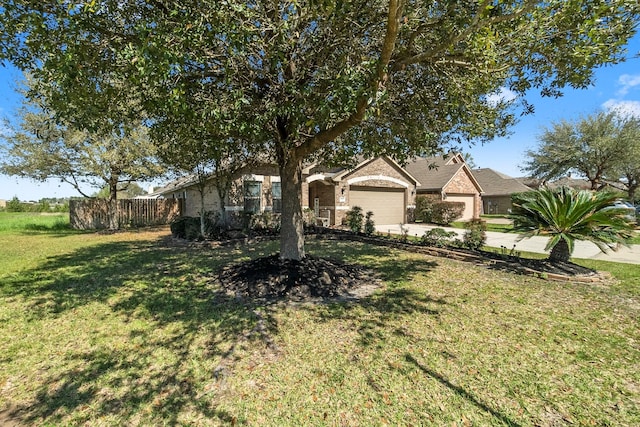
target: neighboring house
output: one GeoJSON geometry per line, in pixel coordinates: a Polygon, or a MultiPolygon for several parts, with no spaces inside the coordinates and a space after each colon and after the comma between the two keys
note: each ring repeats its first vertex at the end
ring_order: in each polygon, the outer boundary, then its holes
{"type": "Polygon", "coordinates": [[[505,214],[509,213],[512,207],[511,200],[511,195],[532,190],[527,186],[517,179],[506,175],[489,168],[473,169],[473,174],[483,189],[482,200],[482,214],[505,214]]]}
{"type": "Polygon", "coordinates": [[[7,202],[6,200],[2,199],[0,199],[0,209],[2,209],[6,208],[7,202]]]}
{"type": "Polygon", "coordinates": [[[480,217],[481,211],[481,195],[483,188],[478,182],[460,154],[450,154],[452,155],[415,159],[406,165],[405,169],[421,183],[416,189],[417,195],[438,195],[443,201],[456,202],[462,202],[466,205],[461,220],[467,220],[480,217]]]}
{"type": "MultiPolygon", "coordinates": [[[[341,225],[347,213],[354,206],[362,207],[364,213],[372,210],[375,223],[380,225],[406,223],[408,209],[415,207],[416,194],[438,194],[446,201],[463,201],[466,205],[464,219],[477,218],[480,213],[480,187],[460,155],[443,158],[416,159],[404,168],[387,156],[383,156],[362,161],[353,168],[327,167],[317,164],[310,165],[302,170],[302,209],[312,209],[320,222],[326,225],[341,225]],[[425,178],[428,185],[417,178],[412,171],[425,178]]],[[[205,191],[205,211],[219,212],[223,206],[229,217],[245,212],[259,213],[264,212],[281,213],[282,197],[280,182],[276,166],[266,166],[239,173],[223,205],[219,199],[213,178],[205,191]]],[[[182,212],[186,216],[198,216],[201,208],[200,195],[193,176],[174,181],[155,193],[164,197],[184,200],[182,212]]]]}

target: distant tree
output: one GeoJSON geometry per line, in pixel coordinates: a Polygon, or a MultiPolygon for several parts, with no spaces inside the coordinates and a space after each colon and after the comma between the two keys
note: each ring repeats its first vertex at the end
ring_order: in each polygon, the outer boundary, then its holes
{"type": "Polygon", "coordinates": [[[556,189],[544,189],[512,195],[512,212],[510,216],[513,221],[514,231],[521,233],[520,240],[534,236],[550,236],[550,238],[544,250],[550,250],[549,260],[567,262],[570,258],[576,240],[585,240],[593,242],[603,252],[616,249],[634,235],[634,224],[627,218],[628,212],[624,209],[615,208],[612,206],[617,197],[616,194],[603,191],[595,192],[585,190],[577,191],[567,187],[556,189]]]}
{"type": "Polygon", "coordinates": [[[21,212],[25,211],[24,205],[21,203],[17,196],[14,196],[12,199],[7,202],[6,207],[6,211],[9,212],[21,212]]]}
{"type": "Polygon", "coordinates": [[[5,0],[0,18],[0,56],[42,77],[42,92],[55,102],[55,112],[90,124],[104,117],[118,121],[123,111],[121,99],[139,96],[152,125],[162,126],[161,118],[173,111],[180,116],[190,116],[193,98],[206,107],[194,113],[202,124],[210,121],[223,130],[239,131],[246,137],[233,140],[248,152],[268,157],[279,165],[283,197],[280,255],[284,260],[304,258],[301,171],[304,163],[320,158],[338,161],[360,155],[388,154],[400,159],[437,150],[447,141],[485,141],[504,133],[516,119],[511,103],[487,99],[505,86],[521,96],[536,88],[547,96],[560,96],[563,86],[588,87],[594,67],[622,60],[626,41],[634,34],[640,11],[637,1],[611,0],[593,6],[588,2],[558,0],[454,1],[424,2],[410,0],[366,1],[305,1],[261,2],[205,0],[190,2],[104,0],[96,2],[5,0]]]}
{"type": "Polygon", "coordinates": [[[539,138],[540,144],[536,151],[529,150],[525,153],[528,158],[523,169],[532,176],[545,182],[573,172],[585,177],[590,182],[592,190],[598,190],[603,184],[604,178],[608,175],[614,174],[625,160],[629,142],[625,135],[627,124],[627,120],[619,116],[614,112],[592,115],[573,122],[563,120],[553,123],[550,128],[545,129],[539,138]]]}
{"type": "MultiPolygon", "coordinates": [[[[11,175],[42,181],[52,178],[56,178],[71,185],[84,197],[91,197],[82,187],[86,185],[99,188],[106,185],[108,189],[109,208],[111,215],[110,227],[116,228],[116,214],[117,206],[113,203],[117,198],[118,189],[127,187],[130,182],[156,177],[166,171],[157,159],[157,146],[152,143],[148,136],[148,129],[139,120],[134,122],[122,122],[116,127],[97,128],[93,131],[78,128],[57,118],[49,103],[49,98],[25,98],[25,103],[19,112],[19,125],[2,137],[6,143],[1,149],[0,172],[11,175]]],[[[31,78],[27,83],[27,91],[38,84],[31,78]]]]}
{"type": "MultiPolygon", "coordinates": [[[[117,199],[129,199],[146,194],[146,191],[134,182],[125,183],[119,184],[117,190],[117,199]]],[[[109,186],[104,186],[101,190],[94,194],[92,197],[107,199],[111,198],[111,190],[109,186]]]]}
{"type": "Polygon", "coordinates": [[[619,182],[626,187],[628,199],[633,202],[637,200],[636,192],[640,186],[640,118],[634,117],[630,117],[625,120],[622,126],[620,137],[622,143],[624,147],[624,151],[616,163],[613,170],[607,174],[607,178],[619,182]]]}

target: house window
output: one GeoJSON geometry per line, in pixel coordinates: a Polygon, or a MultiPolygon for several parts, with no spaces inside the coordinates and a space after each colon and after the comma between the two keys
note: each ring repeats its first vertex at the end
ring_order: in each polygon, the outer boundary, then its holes
{"type": "Polygon", "coordinates": [[[261,183],[257,181],[244,181],[244,211],[247,212],[256,213],[260,212],[261,208],[260,204],[261,196],[261,183]]]}
{"type": "Polygon", "coordinates": [[[281,186],[281,182],[272,182],[272,209],[274,213],[282,213],[282,205],[281,186]]]}

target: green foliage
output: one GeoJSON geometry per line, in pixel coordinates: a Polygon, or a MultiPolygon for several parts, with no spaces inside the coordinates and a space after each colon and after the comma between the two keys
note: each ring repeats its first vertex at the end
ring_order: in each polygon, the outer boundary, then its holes
{"type": "MultiPolygon", "coordinates": [[[[149,138],[147,129],[139,118],[122,124],[116,129],[90,131],[73,125],[72,118],[61,120],[57,111],[52,111],[51,100],[41,96],[36,99],[25,99],[24,104],[19,113],[19,123],[17,128],[2,138],[6,140],[5,155],[0,164],[0,172],[41,181],[51,178],[56,178],[71,185],[83,196],[90,197],[83,190],[84,185],[103,188],[102,195],[106,198],[117,198],[117,191],[133,188],[131,182],[155,177],[163,173],[165,168],[157,162],[157,148],[149,138]]],[[[35,90],[36,81],[30,78],[28,90],[35,90]]]]}
{"type": "Polygon", "coordinates": [[[461,202],[452,202],[442,201],[439,196],[434,195],[416,196],[416,204],[415,215],[417,220],[427,223],[432,223],[442,225],[448,225],[452,222],[461,217],[464,211],[465,204],[461,202]]]}
{"type": "Polygon", "coordinates": [[[632,198],[640,180],[640,168],[637,161],[637,156],[640,152],[640,119],[623,117],[614,112],[596,114],[573,121],[562,120],[554,123],[541,134],[537,150],[527,152],[528,159],[524,169],[533,176],[544,181],[555,179],[574,171],[590,180],[592,190],[601,189],[605,177],[625,184],[630,192],[628,197],[632,198]]]}
{"type": "MultiPolygon", "coordinates": [[[[120,126],[124,117],[144,117],[159,135],[167,135],[182,121],[188,129],[206,127],[206,142],[214,144],[222,138],[257,159],[276,159],[282,175],[283,195],[296,203],[283,203],[283,233],[281,257],[295,259],[303,257],[301,212],[296,177],[303,162],[320,159],[343,163],[358,154],[372,155],[389,154],[400,159],[437,150],[447,141],[485,141],[504,134],[516,120],[518,110],[532,111],[524,98],[533,88],[548,96],[559,96],[564,86],[589,87],[595,66],[622,61],[626,41],[633,35],[640,9],[637,1],[611,0],[600,7],[585,7],[584,2],[558,0],[523,2],[407,2],[392,0],[367,3],[365,8],[359,2],[266,2],[257,6],[246,1],[146,2],[107,0],[78,5],[55,1],[6,0],[0,18],[0,57],[33,74],[39,85],[32,91],[45,97],[58,116],[88,129],[120,126]],[[519,95],[516,102],[489,100],[505,86],[519,95]]],[[[191,152],[196,145],[179,138],[178,151],[191,152]]]]}
{"type": "Polygon", "coordinates": [[[263,212],[251,215],[249,225],[249,230],[257,234],[261,234],[274,235],[278,233],[280,229],[280,215],[267,211],[263,211],[263,212]]]}
{"type": "Polygon", "coordinates": [[[585,240],[593,242],[603,252],[614,250],[633,236],[634,224],[627,218],[628,212],[624,209],[612,207],[617,195],[607,192],[576,191],[570,188],[564,187],[557,189],[545,189],[512,195],[513,208],[510,217],[514,223],[514,231],[522,233],[520,239],[540,235],[551,237],[544,250],[551,250],[550,259],[560,261],[568,261],[572,252],[575,240],[585,240]]]}
{"type": "Polygon", "coordinates": [[[192,241],[212,237],[215,233],[216,225],[215,221],[211,219],[211,217],[207,215],[205,218],[205,235],[202,234],[201,229],[201,217],[187,217],[185,216],[178,218],[171,222],[170,226],[171,232],[173,237],[180,238],[192,241]]]}
{"type": "Polygon", "coordinates": [[[486,235],[487,227],[486,221],[479,219],[473,219],[466,222],[465,225],[466,230],[463,236],[463,243],[467,248],[477,250],[481,248],[485,245],[487,237],[486,235]]]}
{"type": "MultiPolygon", "coordinates": [[[[117,199],[131,199],[146,194],[146,191],[142,188],[135,182],[124,182],[117,185],[117,199]]],[[[102,187],[100,191],[95,194],[94,197],[108,199],[111,194],[111,190],[108,185],[103,187],[102,187]]]]}
{"type": "Polygon", "coordinates": [[[372,211],[368,211],[366,214],[365,218],[364,229],[364,233],[369,236],[373,235],[376,231],[375,227],[375,223],[373,219],[374,215],[372,211]]]}
{"type": "Polygon", "coordinates": [[[17,197],[18,196],[14,196],[12,199],[7,202],[6,207],[6,211],[9,212],[23,212],[26,210],[24,206],[17,197]]]}
{"type": "Polygon", "coordinates": [[[432,208],[431,217],[431,222],[441,225],[447,225],[459,218],[462,217],[465,208],[465,204],[462,202],[451,202],[441,201],[433,204],[432,208]]]}
{"type": "Polygon", "coordinates": [[[456,237],[457,233],[453,231],[447,231],[442,228],[432,228],[434,229],[427,230],[421,238],[420,242],[424,245],[438,247],[444,247],[451,246],[453,241],[456,237]]]}
{"type": "Polygon", "coordinates": [[[433,204],[439,201],[440,199],[439,197],[430,195],[422,196],[416,196],[416,207],[414,211],[415,220],[423,222],[430,223],[431,221],[433,206],[433,204]]]}
{"type": "Polygon", "coordinates": [[[358,233],[362,230],[364,219],[362,208],[358,206],[354,206],[353,208],[346,213],[346,224],[349,229],[354,233],[358,233]]]}

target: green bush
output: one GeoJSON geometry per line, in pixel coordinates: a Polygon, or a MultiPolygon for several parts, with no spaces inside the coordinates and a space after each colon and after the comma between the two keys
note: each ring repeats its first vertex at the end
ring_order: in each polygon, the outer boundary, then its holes
{"type": "Polygon", "coordinates": [[[427,195],[425,196],[416,196],[416,206],[414,210],[414,216],[415,220],[429,223],[431,221],[432,211],[432,207],[434,203],[440,200],[438,196],[427,195]]]}
{"type": "Polygon", "coordinates": [[[453,231],[449,232],[441,228],[435,228],[430,230],[427,230],[421,238],[421,243],[424,245],[438,247],[443,247],[450,246],[457,235],[457,233],[453,231]]]}
{"type": "Polygon", "coordinates": [[[362,208],[358,206],[354,206],[351,210],[347,212],[346,217],[346,223],[349,229],[353,232],[358,233],[362,230],[364,219],[363,213],[362,212],[362,208]]]}
{"type": "Polygon", "coordinates": [[[449,224],[462,216],[466,205],[462,202],[451,202],[441,201],[433,204],[431,216],[431,222],[436,224],[443,225],[449,225],[449,224]]]}
{"type": "Polygon", "coordinates": [[[7,202],[6,207],[6,211],[9,212],[22,212],[26,211],[24,206],[16,196],[14,196],[11,200],[7,202]]]}
{"type": "Polygon", "coordinates": [[[218,214],[211,212],[207,212],[205,215],[205,236],[202,236],[201,229],[200,217],[181,217],[171,222],[170,225],[171,232],[173,237],[191,240],[198,240],[204,238],[219,237],[221,233],[218,223],[218,214]]]}
{"type": "Polygon", "coordinates": [[[442,225],[448,225],[452,222],[461,217],[464,211],[465,205],[463,202],[452,202],[442,201],[439,196],[435,195],[426,195],[416,197],[416,207],[414,213],[415,219],[427,223],[432,223],[442,225]]]}
{"type": "Polygon", "coordinates": [[[473,219],[465,223],[465,228],[466,230],[463,237],[464,246],[470,249],[476,250],[480,248],[485,245],[487,237],[486,234],[487,226],[485,221],[480,219],[473,219]]]}
{"type": "Polygon", "coordinates": [[[375,224],[372,218],[374,214],[373,213],[372,211],[368,211],[366,214],[364,228],[364,233],[369,236],[373,235],[375,232],[375,224]]]}

